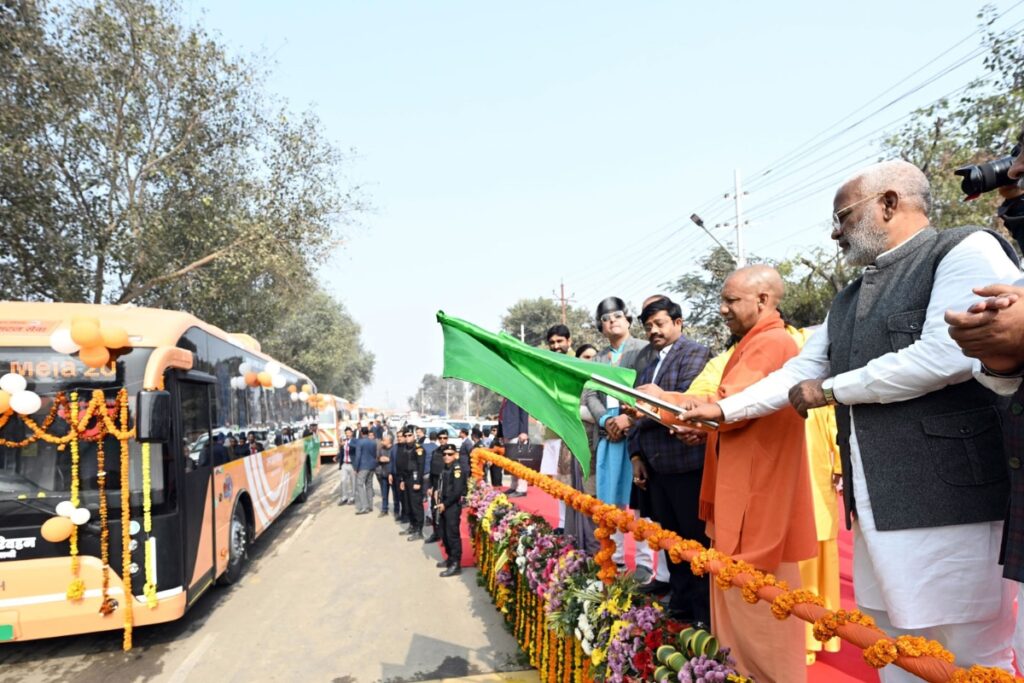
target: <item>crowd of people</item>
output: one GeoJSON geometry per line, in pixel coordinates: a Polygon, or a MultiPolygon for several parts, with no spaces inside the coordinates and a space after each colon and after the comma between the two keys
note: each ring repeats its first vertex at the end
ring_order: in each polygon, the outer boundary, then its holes
{"type": "MultiPolygon", "coordinates": [[[[785,290],[781,274],[765,264],[738,268],[723,283],[719,312],[731,336],[729,347],[718,355],[685,335],[681,304],[660,293],[646,298],[636,316],[648,339],[633,338],[634,316],[620,297],[608,296],[596,307],[595,322],[607,344],[573,346],[569,328],[553,324],[546,337],[550,351],[636,370],[636,390],[679,407],[679,411],[639,411],[595,390],[583,392],[580,413],[591,443],[589,477],[555,433],[545,430],[540,471],[787,581],[818,593],[830,609],[839,609],[837,528],[841,516],[854,535],[853,579],[857,606],[890,635],[917,634],[936,640],[953,653],[959,666],[978,664],[1013,671],[1013,658],[1024,662],[1024,609],[1015,625],[1014,599],[1024,608],[1024,384],[1024,280],[1013,244],[995,229],[932,225],[930,183],[918,167],[899,159],[868,166],[840,186],[834,198],[833,234],[848,264],[864,270],[834,298],[826,319],[817,328],[797,329],[784,320],[785,290]]],[[[710,626],[746,673],[762,681],[803,681],[818,644],[798,620],[777,621],[763,605],[747,605],[737,591],[710,590],[708,580],[641,545],[634,569],[644,591],[662,597],[671,618],[710,626]]],[[[407,520],[410,541],[422,536],[424,486],[436,537],[445,535],[436,518],[456,505],[442,482],[447,471],[465,486],[469,450],[485,443],[478,429],[465,440],[461,465],[453,447],[401,433],[397,447],[364,431],[345,446],[353,455],[355,494],[341,495],[364,515],[371,509],[367,470],[376,470],[379,481],[391,484],[396,517],[407,520]]],[[[1006,200],[998,215],[1019,245],[1024,237],[1024,157],[1018,145],[1009,176],[1022,179],[1018,186],[999,188],[1006,200]]],[[[501,406],[497,439],[507,448],[530,441],[526,410],[507,400],[501,406]]],[[[591,520],[561,505],[558,526],[590,553],[598,549],[591,520]]],[[[910,673],[888,666],[879,673],[884,682],[912,680],[910,673]]],[[[525,495],[525,482],[511,481],[509,496],[525,495]]],[[[615,560],[625,568],[621,536],[615,560]]],[[[502,485],[501,471],[490,472],[492,485],[502,485]]]]}
{"type": "Polygon", "coordinates": [[[378,420],[371,420],[368,426],[345,427],[336,459],[340,469],[339,506],[354,505],[356,515],[371,514],[374,506],[374,483],[376,479],[381,501],[378,517],[393,515],[395,522],[403,526],[400,532],[409,541],[442,542],[446,557],[438,563],[443,578],[460,575],[462,555],[460,525],[463,497],[466,493],[470,454],[474,448],[491,445],[493,437],[478,427],[463,431],[461,448],[452,444],[446,431],[425,432],[422,428],[406,425],[393,434],[378,420]],[[424,527],[429,522],[431,534],[424,539],[424,527]]]}

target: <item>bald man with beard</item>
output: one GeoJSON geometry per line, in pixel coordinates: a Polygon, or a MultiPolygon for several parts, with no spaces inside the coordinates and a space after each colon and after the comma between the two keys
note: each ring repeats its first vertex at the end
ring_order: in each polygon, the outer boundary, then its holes
{"type": "MultiPolygon", "coordinates": [[[[952,339],[943,313],[967,310],[982,299],[971,288],[981,283],[1010,283],[1019,277],[1016,254],[1005,240],[990,231],[969,226],[938,231],[930,225],[930,185],[919,168],[898,159],[869,166],[841,185],[834,198],[833,235],[850,265],[864,267],[861,275],[835,297],[824,325],[784,367],[745,391],[690,410],[683,418],[723,420],[727,426],[795,407],[799,411],[835,404],[843,471],[846,521],[854,536],[853,576],[857,605],[893,637],[909,633],[935,639],[955,655],[958,666],[996,666],[1012,672],[1013,589],[1002,581],[997,563],[1008,488],[999,412],[1002,400],[985,390],[972,376],[973,364],[952,339]]],[[[883,683],[917,680],[905,670],[891,666],[879,671],[883,683]]]]}
{"type": "MultiPolygon", "coordinates": [[[[708,437],[700,493],[699,515],[706,523],[713,548],[797,586],[801,583],[797,562],[817,556],[817,542],[803,419],[792,407],[767,416],[725,424],[708,437]]],[[[798,346],[787,332],[777,308],[784,291],[782,279],[773,268],[757,265],[735,270],[723,284],[719,311],[733,336],[739,339],[726,365],[714,398],[718,401],[742,391],[779,368],[798,353],[798,346]]],[[[777,621],[768,610],[748,605],[737,591],[724,591],[714,588],[711,592],[712,629],[723,642],[729,644],[741,670],[759,680],[791,683],[806,680],[803,625],[796,620],[777,621]]],[[[695,401],[682,395],[659,392],[653,384],[639,390],[692,406],[695,401]]]]}

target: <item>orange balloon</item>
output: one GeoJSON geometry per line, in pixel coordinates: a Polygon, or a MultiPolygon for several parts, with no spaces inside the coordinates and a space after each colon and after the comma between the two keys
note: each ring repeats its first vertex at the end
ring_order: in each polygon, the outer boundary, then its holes
{"type": "Polygon", "coordinates": [[[94,318],[81,317],[73,320],[71,326],[71,339],[78,345],[83,348],[100,346],[103,342],[100,330],[99,322],[94,318]]]}
{"type": "Polygon", "coordinates": [[[94,368],[99,368],[104,366],[110,361],[110,354],[107,348],[103,346],[94,346],[90,347],[84,347],[79,350],[79,358],[87,367],[94,368]]]}
{"type": "Polygon", "coordinates": [[[288,392],[291,393],[296,393],[298,390],[296,386],[297,385],[292,384],[287,387],[288,392]]]}
{"type": "Polygon", "coordinates": [[[311,385],[307,384],[303,384],[301,388],[301,391],[308,393],[306,394],[311,394],[312,390],[311,385]]]}
{"type": "Polygon", "coordinates": [[[244,376],[246,384],[251,387],[256,387],[260,385],[260,382],[257,373],[253,372],[247,372],[244,376]]]}
{"type": "Polygon", "coordinates": [[[110,349],[118,349],[128,347],[130,343],[127,331],[123,327],[116,325],[101,325],[100,331],[104,346],[110,349]]]}
{"type": "Polygon", "coordinates": [[[272,387],[273,380],[272,376],[266,372],[259,372],[257,377],[259,384],[266,388],[272,387]]]}
{"type": "Polygon", "coordinates": [[[0,414],[4,413],[8,411],[10,407],[10,401],[11,395],[8,391],[0,390],[0,414]]]}
{"type": "Polygon", "coordinates": [[[69,518],[61,516],[55,516],[47,520],[41,527],[41,534],[44,539],[53,543],[58,543],[67,540],[71,535],[74,525],[69,518]]]}

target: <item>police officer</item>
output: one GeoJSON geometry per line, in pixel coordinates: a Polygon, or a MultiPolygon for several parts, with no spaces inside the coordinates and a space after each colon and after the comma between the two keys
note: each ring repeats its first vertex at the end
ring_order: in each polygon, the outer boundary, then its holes
{"type": "Polygon", "coordinates": [[[410,521],[408,529],[402,532],[408,535],[408,541],[422,540],[423,536],[422,531],[424,520],[423,497],[423,481],[424,449],[416,444],[413,427],[408,425],[399,433],[399,443],[397,448],[396,469],[400,478],[400,487],[403,497],[403,507],[407,509],[410,521]]]}
{"type": "Polygon", "coordinates": [[[430,507],[432,531],[431,535],[426,539],[424,543],[434,543],[440,540],[441,536],[439,521],[439,514],[436,509],[438,486],[445,466],[442,455],[442,450],[448,443],[448,434],[443,430],[437,433],[430,432],[430,441],[425,449],[429,448],[429,443],[440,441],[433,452],[427,454],[429,475],[428,484],[428,502],[430,507]]]}
{"type": "Polygon", "coordinates": [[[460,530],[462,499],[466,492],[466,477],[461,465],[458,461],[459,453],[454,444],[439,448],[443,456],[444,468],[438,487],[438,502],[437,506],[441,519],[440,530],[448,560],[437,563],[438,568],[445,565],[446,569],[439,576],[446,577],[461,575],[461,562],[462,546],[460,530]]]}

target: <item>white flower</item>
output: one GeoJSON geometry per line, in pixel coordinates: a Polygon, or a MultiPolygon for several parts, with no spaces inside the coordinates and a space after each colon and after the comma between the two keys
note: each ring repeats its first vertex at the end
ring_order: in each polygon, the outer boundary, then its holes
{"type": "Polygon", "coordinates": [[[590,644],[585,640],[581,640],[581,647],[585,655],[589,656],[592,652],[592,648],[590,644]]]}

